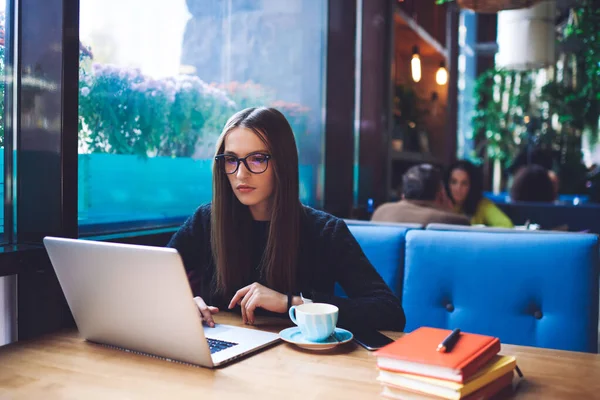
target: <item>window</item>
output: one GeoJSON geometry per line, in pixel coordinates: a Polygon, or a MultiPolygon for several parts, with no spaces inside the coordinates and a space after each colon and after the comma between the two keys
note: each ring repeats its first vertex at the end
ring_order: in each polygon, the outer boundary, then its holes
{"type": "MultiPolygon", "coordinates": [[[[10,275],[8,276],[0,276],[0,346],[10,343],[16,339],[16,275],[10,275]]],[[[4,199],[5,188],[4,169],[4,159],[5,103],[5,89],[6,75],[8,72],[5,67],[5,59],[6,49],[5,42],[6,20],[6,0],[0,0],[0,177],[1,181],[0,186],[0,196],[4,199]]],[[[4,214],[5,207],[0,208],[0,242],[6,242],[4,214]]]]}
{"type": "Polygon", "coordinates": [[[477,37],[477,14],[467,10],[460,11],[459,30],[458,84],[458,120],[457,153],[459,158],[464,158],[469,159],[473,157],[474,148],[473,137],[473,131],[471,120],[473,114],[477,106],[475,98],[473,96],[476,78],[477,78],[477,56],[473,51],[476,45],[477,37]]]}
{"type": "Polygon", "coordinates": [[[81,234],[179,223],[200,204],[211,200],[212,161],[216,139],[229,116],[243,108],[263,105],[276,107],[287,116],[293,128],[299,146],[301,199],[307,205],[320,206],[322,202],[324,75],[326,54],[327,4],[326,0],[222,0],[130,0],[107,5],[106,0],[80,0],[79,154],[78,215],[81,234]]]}
{"type": "MultiPolygon", "coordinates": [[[[6,74],[7,72],[5,66],[5,45],[6,15],[5,11],[6,7],[6,0],[0,0],[0,177],[1,181],[0,186],[0,195],[3,200],[4,198],[4,184],[5,180],[4,175],[4,147],[5,113],[5,90],[6,74]]],[[[5,243],[6,239],[4,233],[5,224],[4,217],[5,208],[3,206],[0,211],[0,241],[5,243]]]]}

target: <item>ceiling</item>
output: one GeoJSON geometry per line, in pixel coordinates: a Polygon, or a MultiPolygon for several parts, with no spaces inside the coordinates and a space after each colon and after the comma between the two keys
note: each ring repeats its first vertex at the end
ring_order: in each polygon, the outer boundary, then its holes
{"type": "Polygon", "coordinates": [[[421,35],[414,30],[411,26],[415,26],[415,22],[409,19],[408,21],[399,13],[395,13],[395,52],[397,56],[408,57],[412,56],[412,49],[416,44],[419,48],[420,56],[423,58],[434,58],[439,59],[445,55],[437,48],[444,46],[430,36],[424,29],[419,27],[421,35]],[[427,37],[430,40],[426,40],[423,36],[427,37]]]}

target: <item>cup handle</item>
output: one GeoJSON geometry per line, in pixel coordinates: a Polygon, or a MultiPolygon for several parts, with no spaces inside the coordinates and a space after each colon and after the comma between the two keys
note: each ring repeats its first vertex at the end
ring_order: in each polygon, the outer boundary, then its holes
{"type": "Polygon", "coordinates": [[[296,318],[295,311],[296,310],[296,306],[291,306],[289,310],[289,316],[292,321],[294,324],[298,325],[296,318]]]}

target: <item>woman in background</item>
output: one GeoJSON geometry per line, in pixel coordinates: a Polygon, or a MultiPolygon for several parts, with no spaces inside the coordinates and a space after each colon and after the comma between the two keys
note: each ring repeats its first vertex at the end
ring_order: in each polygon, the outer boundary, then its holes
{"type": "Polygon", "coordinates": [[[453,203],[455,211],[468,216],[471,220],[471,225],[481,225],[512,228],[513,224],[509,217],[505,214],[491,201],[483,196],[483,179],[481,175],[480,170],[467,160],[462,160],[453,164],[449,169],[445,180],[447,192],[453,203]]]}

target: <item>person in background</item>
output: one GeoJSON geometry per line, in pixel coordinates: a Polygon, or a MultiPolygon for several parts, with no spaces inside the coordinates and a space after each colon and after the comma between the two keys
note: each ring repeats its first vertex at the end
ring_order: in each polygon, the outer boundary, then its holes
{"type": "Polygon", "coordinates": [[[513,228],[513,223],[509,217],[505,214],[491,201],[483,196],[483,178],[479,169],[469,161],[461,160],[453,164],[448,170],[445,181],[448,194],[454,205],[454,210],[459,213],[463,214],[470,218],[471,224],[476,225],[483,225],[495,227],[500,227],[513,228]]]}
{"type": "Polygon", "coordinates": [[[555,191],[554,186],[547,169],[539,165],[531,164],[518,170],[514,178],[510,193],[511,201],[534,202],[553,202],[555,199],[555,191]]]}
{"type": "Polygon", "coordinates": [[[442,174],[438,168],[428,164],[421,164],[410,168],[403,176],[401,192],[402,201],[383,204],[377,208],[372,216],[370,221],[405,223],[416,223],[424,225],[431,223],[442,223],[460,225],[470,225],[469,220],[465,217],[454,212],[450,201],[447,196],[443,185],[442,174]]]}
{"type": "Polygon", "coordinates": [[[372,329],[403,331],[405,324],[405,316],[400,302],[371,264],[343,220],[301,204],[299,197],[299,176],[298,153],[292,129],[283,114],[272,108],[248,108],[237,113],[228,120],[218,140],[213,169],[213,195],[211,204],[202,204],[174,235],[167,246],[177,249],[183,261],[194,296],[204,322],[209,326],[214,326],[213,314],[223,308],[240,310],[244,324],[254,324],[256,313],[276,314],[287,318],[289,307],[307,302],[329,303],[339,307],[338,325],[350,329],[366,326],[372,329]],[[348,297],[334,296],[335,283],[340,285],[348,297]]]}

